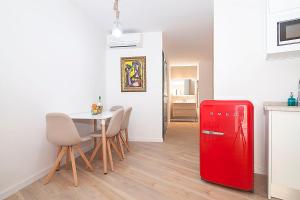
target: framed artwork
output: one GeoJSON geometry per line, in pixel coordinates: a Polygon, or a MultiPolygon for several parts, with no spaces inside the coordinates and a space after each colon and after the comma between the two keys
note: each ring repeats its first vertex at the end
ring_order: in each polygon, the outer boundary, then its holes
{"type": "Polygon", "coordinates": [[[122,57],[121,60],[121,92],[146,92],[146,57],[144,56],[140,56],[138,57],[122,57]]]}

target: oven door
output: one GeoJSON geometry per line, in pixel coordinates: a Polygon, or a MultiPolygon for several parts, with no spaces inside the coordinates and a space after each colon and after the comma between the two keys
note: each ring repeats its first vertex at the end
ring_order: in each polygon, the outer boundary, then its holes
{"type": "Polygon", "coordinates": [[[277,45],[280,46],[292,44],[300,43],[300,19],[292,19],[294,20],[282,21],[277,23],[277,30],[278,40],[277,45]]]}

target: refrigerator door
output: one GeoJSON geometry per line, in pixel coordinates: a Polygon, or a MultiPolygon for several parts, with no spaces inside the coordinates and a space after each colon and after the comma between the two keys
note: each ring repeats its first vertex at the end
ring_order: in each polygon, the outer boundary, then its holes
{"type": "Polygon", "coordinates": [[[207,181],[243,190],[249,191],[253,190],[253,105],[248,101],[216,101],[211,100],[207,101],[202,101],[200,108],[200,172],[201,178],[207,181]]]}

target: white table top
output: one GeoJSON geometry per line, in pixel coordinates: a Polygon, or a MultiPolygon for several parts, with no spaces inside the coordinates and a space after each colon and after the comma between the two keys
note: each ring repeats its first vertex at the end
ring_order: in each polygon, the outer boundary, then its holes
{"type": "Polygon", "coordinates": [[[69,114],[69,117],[73,119],[91,119],[91,120],[95,119],[99,120],[108,119],[112,117],[113,113],[114,112],[108,111],[103,111],[102,113],[97,115],[93,115],[89,112],[75,113],[73,113],[69,114]]]}

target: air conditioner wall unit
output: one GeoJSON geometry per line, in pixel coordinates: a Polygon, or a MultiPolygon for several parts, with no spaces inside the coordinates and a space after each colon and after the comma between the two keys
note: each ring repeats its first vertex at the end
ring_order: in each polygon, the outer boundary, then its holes
{"type": "Polygon", "coordinates": [[[143,37],[142,33],[126,33],[128,34],[123,34],[123,35],[119,37],[115,37],[111,35],[110,34],[107,38],[107,41],[108,47],[113,48],[117,48],[134,47],[142,47],[142,43],[143,37]]]}

